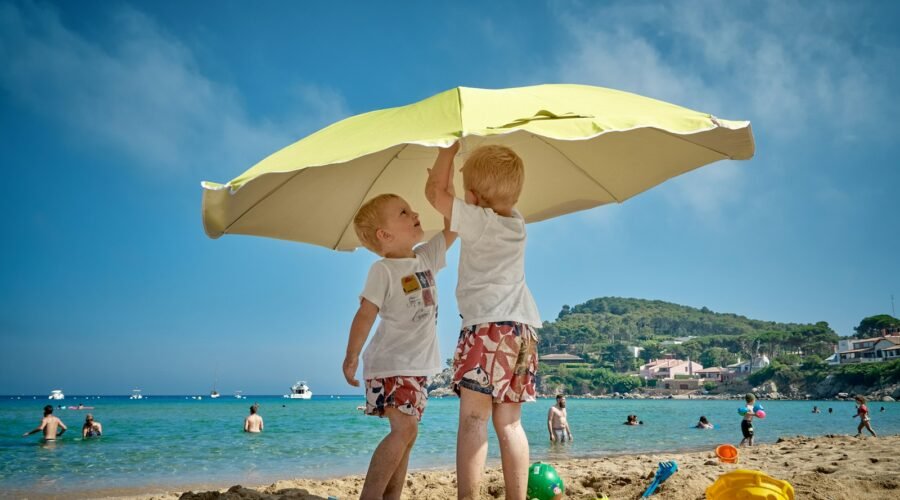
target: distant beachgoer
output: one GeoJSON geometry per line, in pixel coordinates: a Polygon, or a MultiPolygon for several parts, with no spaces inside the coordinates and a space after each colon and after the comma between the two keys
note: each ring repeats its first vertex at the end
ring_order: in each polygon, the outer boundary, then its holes
{"type": "Polygon", "coordinates": [[[44,408],[44,415],[39,426],[32,430],[23,434],[23,437],[42,431],[43,433],[43,440],[46,442],[50,442],[54,441],[68,429],[63,422],[57,417],[52,415],[53,411],[52,405],[46,405],[44,408]]]}
{"type": "Polygon", "coordinates": [[[85,421],[82,428],[82,438],[98,437],[102,435],[102,427],[101,422],[95,422],[92,414],[88,413],[85,418],[85,421]]]}
{"type": "Polygon", "coordinates": [[[884,406],[881,406],[880,408],[880,412],[884,412],[886,411],[884,406]]]}
{"type": "Polygon", "coordinates": [[[244,425],[244,432],[253,433],[259,433],[263,431],[264,427],[264,423],[262,417],[258,413],[258,404],[250,405],[250,414],[245,418],[244,425]]]}
{"type": "Polygon", "coordinates": [[[741,424],[741,429],[743,438],[739,445],[742,446],[746,443],[751,447],[753,444],[754,430],[752,421],[755,414],[754,407],[756,400],[755,394],[749,393],[745,395],[746,408],[746,412],[744,412],[741,424]]]}
{"type": "Polygon", "coordinates": [[[643,425],[643,422],[638,420],[638,419],[637,415],[631,415],[631,414],[627,416],[627,420],[622,424],[627,425],[635,426],[639,425],[643,425]]]}
{"type": "Polygon", "coordinates": [[[708,420],[706,416],[701,416],[696,426],[696,428],[701,429],[713,429],[714,427],[708,420]]]}
{"type": "Polygon", "coordinates": [[[828,413],[830,414],[833,413],[833,408],[829,407],[828,409],[828,413]]]}
{"type": "Polygon", "coordinates": [[[547,420],[547,424],[550,437],[550,441],[561,443],[573,439],[567,420],[566,399],[564,395],[557,395],[555,405],[549,409],[547,420]]]}
{"type": "Polygon", "coordinates": [[[812,410],[812,413],[817,414],[821,412],[817,406],[814,406],[812,410]]]}
{"type": "Polygon", "coordinates": [[[866,398],[860,395],[859,395],[854,398],[857,403],[857,414],[852,418],[860,417],[860,422],[858,426],[858,431],[855,437],[861,437],[862,429],[865,428],[871,433],[873,437],[878,437],[871,426],[868,413],[869,413],[866,403],[866,398]]]}

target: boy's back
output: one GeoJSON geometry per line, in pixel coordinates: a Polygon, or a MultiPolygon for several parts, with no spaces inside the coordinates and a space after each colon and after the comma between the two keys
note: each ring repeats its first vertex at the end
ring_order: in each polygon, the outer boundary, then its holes
{"type": "Polygon", "coordinates": [[[515,210],[511,217],[500,216],[492,210],[468,204],[456,198],[453,203],[453,212],[450,229],[458,234],[461,244],[457,293],[457,300],[464,327],[482,323],[505,321],[514,321],[537,327],[542,326],[536,305],[526,283],[524,270],[526,235],[524,218],[515,210]]]}

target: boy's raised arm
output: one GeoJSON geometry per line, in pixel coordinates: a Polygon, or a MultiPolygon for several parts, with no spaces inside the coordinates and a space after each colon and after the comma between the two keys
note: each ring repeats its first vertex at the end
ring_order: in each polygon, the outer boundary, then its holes
{"type": "Polygon", "coordinates": [[[429,175],[425,190],[426,197],[431,205],[448,220],[451,219],[453,202],[454,196],[452,182],[453,170],[453,159],[460,148],[458,141],[449,147],[440,149],[436,160],[433,167],[429,171],[429,175]]]}
{"type": "Polygon", "coordinates": [[[350,331],[345,359],[342,366],[344,375],[346,380],[350,385],[358,387],[361,383],[354,377],[358,367],[360,353],[365,343],[378,312],[378,307],[367,299],[361,299],[360,306],[353,320],[350,331]]]}

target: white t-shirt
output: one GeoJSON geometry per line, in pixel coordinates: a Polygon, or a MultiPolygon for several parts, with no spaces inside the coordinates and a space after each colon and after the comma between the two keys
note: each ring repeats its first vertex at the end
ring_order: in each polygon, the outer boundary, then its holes
{"type": "Polygon", "coordinates": [[[438,307],[437,291],[435,278],[437,271],[445,267],[446,243],[442,231],[425,243],[415,248],[415,258],[384,258],[372,264],[364,289],[360,296],[371,302],[379,308],[380,321],[373,337],[363,353],[363,378],[368,379],[395,376],[429,376],[440,372],[442,364],[440,358],[436,330],[438,307]]]}
{"type": "Polygon", "coordinates": [[[463,318],[462,327],[491,322],[513,321],[539,328],[542,324],[536,304],[526,284],[524,267],[526,235],[524,220],[519,212],[513,211],[513,217],[500,216],[490,209],[467,204],[463,200],[456,198],[453,203],[451,225],[451,230],[457,232],[461,243],[458,284],[456,293],[459,310],[463,318]]]}

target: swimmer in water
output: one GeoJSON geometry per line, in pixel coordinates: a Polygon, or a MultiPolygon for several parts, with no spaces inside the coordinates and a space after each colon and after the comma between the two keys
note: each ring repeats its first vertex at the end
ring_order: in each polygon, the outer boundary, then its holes
{"type": "Polygon", "coordinates": [[[39,431],[43,433],[43,441],[48,442],[54,441],[68,429],[63,422],[57,417],[53,415],[53,409],[52,405],[46,405],[44,408],[44,415],[39,426],[32,430],[23,434],[23,438],[39,431]]]}
{"type": "Polygon", "coordinates": [[[82,438],[84,439],[92,437],[98,437],[102,435],[102,427],[101,423],[94,421],[93,415],[89,413],[85,416],[85,421],[82,428],[82,438]]]}
{"type": "Polygon", "coordinates": [[[258,433],[263,431],[264,425],[262,417],[258,413],[258,404],[250,405],[250,414],[245,418],[244,427],[244,432],[253,433],[258,433]]]}

